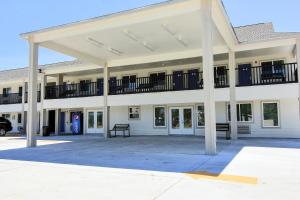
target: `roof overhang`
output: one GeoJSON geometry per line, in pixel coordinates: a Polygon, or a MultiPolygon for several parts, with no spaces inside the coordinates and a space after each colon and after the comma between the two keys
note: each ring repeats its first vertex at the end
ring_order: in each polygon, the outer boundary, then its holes
{"type": "MultiPolygon", "coordinates": [[[[70,56],[102,66],[106,63],[109,67],[116,66],[124,66],[130,64],[138,64],[148,62],[155,62],[173,59],[181,59],[191,57],[198,57],[202,55],[201,2],[200,0],[173,0],[146,7],[95,18],[87,20],[37,31],[23,34],[21,34],[21,37],[32,42],[37,43],[41,46],[70,56]]],[[[238,43],[221,1],[219,0],[214,0],[212,4],[213,28],[213,48],[215,54],[220,54],[228,52],[228,48],[233,49],[238,43]]]]}

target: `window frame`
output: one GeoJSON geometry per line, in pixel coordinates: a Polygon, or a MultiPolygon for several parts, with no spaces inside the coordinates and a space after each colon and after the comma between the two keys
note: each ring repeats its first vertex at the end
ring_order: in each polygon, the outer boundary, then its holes
{"type": "Polygon", "coordinates": [[[199,103],[201,104],[196,104],[195,106],[196,108],[195,109],[195,113],[196,117],[195,115],[196,123],[196,128],[205,128],[205,119],[204,121],[204,125],[203,126],[199,126],[198,123],[198,106],[201,106],[202,105],[204,109],[204,113],[205,115],[205,110],[204,103],[199,103]]]}
{"type": "Polygon", "coordinates": [[[21,113],[17,113],[17,122],[18,124],[22,124],[22,114],[21,113]],[[20,122],[19,120],[20,118],[20,122]]]}
{"type": "Polygon", "coordinates": [[[128,120],[140,120],[141,118],[141,106],[128,106],[128,120]],[[138,118],[130,118],[130,113],[131,115],[130,111],[130,108],[138,108],[139,114],[138,112],[139,116],[138,118]]]}
{"type": "Polygon", "coordinates": [[[168,114],[167,110],[167,106],[165,105],[156,105],[154,106],[153,107],[153,127],[156,128],[167,128],[168,124],[167,124],[168,122],[167,117],[168,119],[167,112],[168,114]],[[156,126],[155,121],[155,109],[157,108],[164,108],[165,120],[165,125],[163,126],[156,126]]]}
{"type": "MultiPolygon", "coordinates": [[[[252,120],[250,121],[239,121],[237,120],[238,123],[254,123],[254,115],[253,102],[239,102],[235,105],[239,105],[239,111],[241,112],[240,106],[243,104],[250,104],[251,106],[251,110],[252,120]]],[[[227,121],[230,122],[232,121],[230,120],[229,119],[229,109],[230,103],[227,103],[226,107],[227,115],[226,113],[227,121]]],[[[237,117],[238,115],[241,120],[241,113],[238,113],[238,109],[237,111],[237,117]]]]}
{"type": "Polygon", "coordinates": [[[281,128],[281,119],[280,106],[280,102],[275,100],[271,100],[269,101],[261,101],[261,122],[262,128],[281,128]],[[277,104],[277,112],[278,122],[278,126],[265,126],[264,123],[264,104],[267,104],[270,103],[268,104],[275,103],[277,104]]]}

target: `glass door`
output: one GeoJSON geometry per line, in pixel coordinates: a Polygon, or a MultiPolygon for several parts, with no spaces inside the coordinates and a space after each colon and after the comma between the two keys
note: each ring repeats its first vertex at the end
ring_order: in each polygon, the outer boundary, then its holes
{"type": "Polygon", "coordinates": [[[174,107],[170,108],[170,115],[169,113],[170,121],[170,134],[181,135],[193,135],[193,108],[191,107],[174,107]]]}
{"type": "Polygon", "coordinates": [[[87,133],[92,134],[93,134],[103,133],[103,111],[95,110],[91,110],[87,111],[87,133]]]}

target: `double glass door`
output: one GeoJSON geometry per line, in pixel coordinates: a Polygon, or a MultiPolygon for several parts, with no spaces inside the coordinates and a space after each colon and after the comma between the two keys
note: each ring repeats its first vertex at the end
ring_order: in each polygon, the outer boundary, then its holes
{"type": "Polygon", "coordinates": [[[97,110],[88,110],[87,113],[87,133],[92,134],[94,134],[103,133],[103,111],[97,110]]]}
{"type": "Polygon", "coordinates": [[[171,107],[169,111],[170,120],[169,125],[170,123],[170,134],[179,135],[193,135],[193,108],[191,107],[171,107]]]}

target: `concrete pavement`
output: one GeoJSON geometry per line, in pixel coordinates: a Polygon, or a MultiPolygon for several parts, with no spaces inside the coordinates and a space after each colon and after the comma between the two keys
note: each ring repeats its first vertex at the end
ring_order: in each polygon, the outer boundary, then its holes
{"type": "Polygon", "coordinates": [[[218,156],[208,156],[203,154],[204,146],[203,138],[195,137],[142,137],[120,138],[105,140],[96,136],[71,136],[67,137],[58,137],[42,138],[38,141],[39,147],[31,149],[25,148],[25,139],[18,137],[8,137],[0,138],[0,200],[13,199],[61,199],[65,200],[72,199],[146,199],[188,199],[194,200],[203,198],[214,199],[286,199],[297,199],[300,194],[300,140],[276,139],[243,139],[233,142],[222,140],[218,142],[219,152],[218,156]]]}

